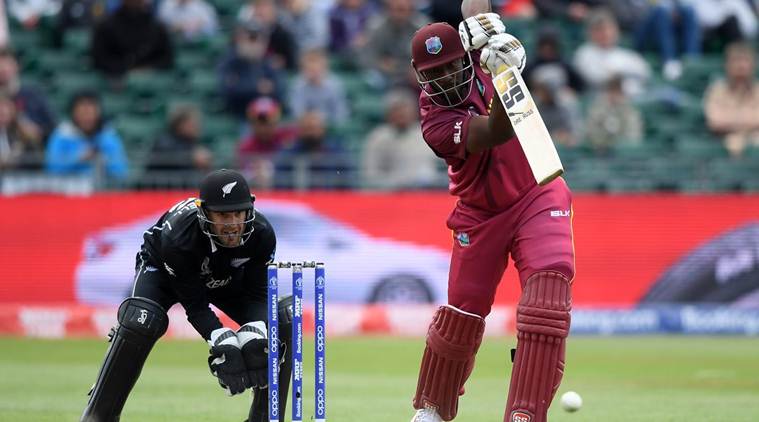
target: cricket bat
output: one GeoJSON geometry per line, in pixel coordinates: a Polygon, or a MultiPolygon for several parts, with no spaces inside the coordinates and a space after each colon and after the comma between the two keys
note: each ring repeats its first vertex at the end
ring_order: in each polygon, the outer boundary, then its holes
{"type": "MultiPolygon", "coordinates": [[[[564,170],[556,148],[534,101],[517,67],[510,67],[493,78],[493,82],[498,98],[502,103],[526,157],[535,179],[540,186],[545,185],[563,174],[564,170]]],[[[462,14],[465,19],[480,13],[489,13],[491,9],[489,0],[463,0],[461,7],[462,14]]]]}

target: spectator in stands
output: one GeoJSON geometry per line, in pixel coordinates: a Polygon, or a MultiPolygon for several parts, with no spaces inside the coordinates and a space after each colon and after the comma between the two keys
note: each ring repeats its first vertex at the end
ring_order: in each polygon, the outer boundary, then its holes
{"type": "Polygon", "coordinates": [[[574,65],[592,89],[600,90],[607,86],[610,80],[616,76],[621,76],[625,93],[629,95],[636,95],[641,94],[646,83],[650,76],[650,68],[640,53],[618,46],[619,30],[614,16],[605,10],[599,10],[589,14],[587,26],[589,40],[577,49],[574,58],[574,65]]]}
{"type": "Polygon", "coordinates": [[[541,67],[531,73],[531,91],[546,126],[555,142],[568,147],[573,147],[577,145],[579,140],[581,119],[578,104],[576,98],[568,87],[565,75],[553,67],[541,67]]]}
{"type": "MultiPolygon", "coordinates": [[[[238,21],[243,23],[252,22],[260,26],[264,36],[268,41],[266,47],[266,55],[271,61],[273,66],[278,69],[296,70],[297,64],[297,58],[298,52],[294,34],[289,28],[285,26],[280,17],[275,0],[249,0],[249,2],[241,8],[238,14],[238,21]]],[[[298,36],[304,35],[298,32],[298,36]]]]}
{"type": "Polygon", "coordinates": [[[14,52],[8,48],[0,48],[0,93],[11,97],[15,103],[17,112],[18,113],[25,116],[33,123],[37,126],[37,130],[41,132],[44,140],[50,134],[55,126],[55,118],[43,93],[34,87],[22,83],[19,76],[19,67],[14,52]]]}
{"type": "Polygon", "coordinates": [[[298,33],[298,37],[294,37],[297,50],[300,52],[313,49],[327,49],[329,41],[329,31],[328,10],[320,5],[316,2],[309,0],[284,0],[282,15],[283,25],[292,33],[298,33]]]}
{"type": "Polygon", "coordinates": [[[435,185],[438,159],[424,141],[419,124],[417,99],[408,90],[395,90],[385,96],[386,122],[372,130],[367,137],[362,156],[362,172],[365,185],[372,188],[387,189],[421,188],[435,185]]]}
{"type": "Polygon", "coordinates": [[[249,104],[246,115],[249,125],[248,134],[242,139],[237,149],[238,167],[246,177],[255,187],[268,188],[273,185],[274,166],[272,160],[274,155],[293,141],[297,135],[297,128],[281,124],[281,108],[274,99],[267,97],[260,97],[249,104]]]}
{"type": "Polygon", "coordinates": [[[147,169],[154,171],[189,171],[196,170],[204,174],[212,168],[213,158],[211,152],[201,144],[202,132],[202,119],[201,112],[195,104],[174,104],[168,113],[167,132],[154,143],[147,169]]]}
{"type": "Polygon", "coordinates": [[[338,125],[344,123],[349,118],[349,109],[342,82],[330,72],[328,59],[324,50],[309,50],[302,55],[300,62],[301,68],[300,73],[292,83],[290,91],[290,109],[293,115],[298,118],[308,111],[317,111],[326,117],[328,125],[338,125]]]}
{"type": "Polygon", "coordinates": [[[500,15],[505,18],[531,19],[536,17],[537,11],[533,3],[533,0],[510,0],[505,2],[504,1],[500,10],[500,15]]]}
{"type": "Polygon", "coordinates": [[[725,56],[725,79],[715,81],[708,87],[705,97],[705,114],[708,128],[716,134],[723,137],[725,146],[732,156],[740,156],[747,147],[759,148],[759,84],[755,75],[755,53],[751,44],[739,42],[728,46],[725,56]]]}
{"type": "Polygon", "coordinates": [[[592,148],[598,153],[604,155],[612,146],[624,144],[633,145],[642,143],[643,123],[640,112],[633,106],[623,90],[623,77],[615,76],[610,79],[604,91],[598,94],[590,107],[585,127],[587,140],[592,148]]]}
{"type": "Polygon", "coordinates": [[[63,121],[56,129],[51,136],[46,153],[46,166],[49,173],[60,175],[87,175],[104,174],[113,179],[125,179],[128,173],[128,167],[127,160],[121,139],[116,130],[104,121],[99,97],[93,92],[83,91],[74,95],[70,103],[68,120],[63,121]]]}
{"type": "Polygon", "coordinates": [[[17,168],[41,168],[42,159],[41,155],[42,149],[42,133],[37,126],[16,110],[16,106],[12,98],[4,94],[0,94],[0,172],[17,168]]]}
{"type": "Polygon", "coordinates": [[[76,28],[90,29],[94,24],[105,15],[105,0],[63,0],[61,7],[56,19],[54,30],[53,45],[58,48],[63,46],[65,34],[68,30],[76,28]]]}
{"type": "Polygon", "coordinates": [[[359,52],[366,43],[366,37],[365,32],[370,19],[376,12],[375,7],[366,0],[338,0],[329,14],[329,21],[330,35],[329,48],[330,52],[343,58],[347,61],[353,60],[352,64],[356,65],[353,53],[359,52]]]}
{"type": "Polygon", "coordinates": [[[168,28],[171,32],[179,35],[184,39],[190,41],[201,39],[213,35],[218,32],[218,25],[216,12],[214,8],[204,0],[162,0],[159,6],[158,13],[159,18],[168,28]]]}
{"type": "Polygon", "coordinates": [[[566,87],[576,94],[584,90],[585,86],[583,78],[576,70],[573,65],[562,57],[562,48],[560,40],[560,35],[556,30],[546,27],[539,32],[536,52],[531,58],[523,73],[523,78],[528,84],[532,84],[532,74],[540,70],[549,69],[563,79],[562,86],[566,87]]]}
{"type": "Polygon", "coordinates": [[[701,31],[695,11],[692,5],[677,0],[660,0],[652,2],[644,17],[635,29],[635,42],[637,51],[643,51],[650,45],[654,45],[659,52],[663,63],[662,71],[665,78],[672,80],[678,79],[682,74],[682,64],[680,60],[681,55],[687,58],[699,55],[701,50],[701,31]]]}
{"type": "Polygon", "coordinates": [[[592,9],[606,5],[604,0],[533,0],[533,3],[540,17],[547,18],[557,18],[568,19],[575,22],[580,23],[584,22],[588,17],[592,9]]]}
{"type": "Polygon", "coordinates": [[[427,9],[427,13],[432,22],[445,22],[457,29],[459,23],[463,20],[461,12],[461,1],[439,0],[430,0],[429,5],[427,9]]]}
{"type": "Polygon", "coordinates": [[[228,110],[243,120],[246,114],[246,109],[250,101],[261,96],[269,96],[282,103],[285,93],[285,86],[281,74],[265,56],[267,41],[260,25],[253,21],[248,21],[238,25],[234,33],[232,48],[221,61],[218,69],[221,92],[224,98],[228,110]]]}
{"type": "Polygon", "coordinates": [[[302,115],[298,122],[298,135],[294,142],[279,153],[275,159],[275,183],[276,187],[297,188],[317,188],[321,189],[344,188],[350,187],[355,178],[347,171],[353,169],[346,152],[338,139],[329,136],[324,118],[319,112],[311,111],[302,115]]]}
{"type": "Polygon", "coordinates": [[[94,67],[109,76],[120,77],[130,71],[150,69],[167,69],[173,67],[174,57],[174,52],[168,30],[163,24],[154,17],[149,4],[150,0],[123,0],[121,5],[112,15],[108,16],[97,24],[92,35],[91,46],[91,53],[94,67]]]}
{"type": "Polygon", "coordinates": [[[40,26],[52,26],[52,22],[54,18],[58,13],[61,8],[62,0],[7,0],[7,7],[8,13],[14,20],[18,22],[25,28],[31,30],[36,29],[40,26]]]}
{"type": "Polygon", "coordinates": [[[409,64],[411,60],[410,41],[416,31],[427,23],[428,19],[423,15],[417,12],[413,0],[385,0],[385,8],[383,12],[372,19],[367,32],[367,44],[362,50],[364,68],[379,76],[378,87],[397,86],[417,86],[416,76],[409,64]]]}
{"type": "Polygon", "coordinates": [[[757,3],[753,0],[687,0],[694,8],[703,32],[703,38],[707,47],[713,46],[712,51],[722,51],[723,47],[731,43],[742,40],[747,40],[755,38],[759,29],[756,11],[752,9],[752,4],[755,8],[757,3]]]}

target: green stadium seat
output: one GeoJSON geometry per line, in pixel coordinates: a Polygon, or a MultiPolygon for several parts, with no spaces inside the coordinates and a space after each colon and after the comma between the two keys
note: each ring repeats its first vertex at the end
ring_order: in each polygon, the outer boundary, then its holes
{"type": "Polygon", "coordinates": [[[742,159],[715,159],[708,164],[708,174],[712,179],[724,181],[727,183],[732,183],[741,184],[749,180],[759,178],[759,166],[756,161],[744,158],[742,159]]]}
{"type": "Polygon", "coordinates": [[[740,185],[734,182],[723,180],[699,179],[684,179],[679,182],[678,187],[681,192],[698,194],[701,193],[714,193],[735,191],[740,189],[740,185]]]}
{"type": "Polygon", "coordinates": [[[190,75],[199,70],[204,70],[209,68],[210,62],[208,55],[204,52],[200,51],[180,51],[175,58],[175,63],[178,71],[190,75]]]}
{"type": "Polygon", "coordinates": [[[641,192],[648,192],[653,191],[656,186],[654,181],[646,178],[640,178],[631,177],[627,178],[612,178],[605,181],[604,185],[607,191],[613,193],[619,193],[630,192],[634,193],[641,192]]]}
{"type": "Polygon", "coordinates": [[[128,147],[144,147],[151,144],[156,137],[160,136],[165,126],[163,118],[154,118],[131,115],[123,115],[117,117],[114,123],[116,129],[128,147]]]}
{"type": "Polygon", "coordinates": [[[743,190],[749,192],[755,193],[759,193],[759,178],[757,178],[753,179],[747,180],[742,183],[743,190]]]}
{"type": "Polygon", "coordinates": [[[236,16],[239,10],[244,3],[239,0],[212,0],[211,2],[219,15],[222,16],[236,16]]]}
{"type": "Polygon", "coordinates": [[[563,176],[571,189],[576,192],[583,191],[591,192],[600,190],[603,184],[603,180],[599,180],[598,178],[594,177],[578,176],[578,175],[568,171],[563,176]]]}
{"type": "Polygon", "coordinates": [[[39,69],[46,74],[52,76],[62,72],[66,72],[83,71],[87,70],[89,63],[88,59],[82,60],[82,58],[63,50],[59,51],[55,50],[46,50],[40,52],[39,56],[36,59],[39,69]]]}
{"type": "Polygon", "coordinates": [[[226,139],[232,138],[237,139],[242,129],[242,123],[233,118],[223,115],[211,116],[213,115],[205,117],[203,124],[206,139],[208,139],[210,145],[214,145],[217,143],[226,139]]]}
{"type": "Polygon", "coordinates": [[[379,123],[384,120],[385,110],[384,102],[382,97],[378,95],[364,95],[353,100],[352,105],[354,117],[368,123],[379,123]]]}
{"type": "Polygon", "coordinates": [[[236,167],[236,154],[238,141],[238,137],[219,137],[211,144],[211,150],[213,154],[214,162],[217,167],[236,167]]]}
{"type": "Polygon", "coordinates": [[[139,72],[132,72],[127,75],[126,82],[126,86],[129,93],[134,96],[161,97],[167,92],[172,92],[175,87],[179,85],[178,79],[174,73],[157,71],[141,71],[139,72]]]}
{"type": "Polygon", "coordinates": [[[692,159],[705,159],[718,158],[727,156],[727,152],[720,140],[710,136],[706,136],[695,134],[689,135],[685,134],[678,138],[675,145],[677,152],[682,157],[686,157],[692,159]]]}
{"type": "Polygon", "coordinates": [[[192,73],[190,77],[190,90],[198,94],[211,94],[218,91],[219,82],[216,73],[212,71],[203,71],[199,70],[192,73]]]}
{"type": "Polygon", "coordinates": [[[648,162],[649,178],[655,182],[658,189],[675,190],[683,180],[689,180],[697,177],[698,164],[693,160],[686,158],[679,158],[675,154],[650,159],[648,162]]]}
{"type": "Polygon", "coordinates": [[[346,94],[351,101],[354,101],[367,95],[371,95],[376,93],[376,91],[372,86],[368,84],[364,75],[359,72],[335,72],[336,77],[341,81],[345,90],[346,94]]]}
{"type": "Polygon", "coordinates": [[[69,29],[64,33],[63,45],[65,50],[71,53],[80,54],[86,54],[90,49],[90,39],[91,31],[88,29],[69,29]]]}
{"type": "Polygon", "coordinates": [[[107,115],[114,116],[131,113],[132,98],[127,95],[120,93],[104,93],[101,98],[103,103],[104,110],[107,115]]]}
{"type": "Polygon", "coordinates": [[[656,143],[640,143],[638,144],[624,143],[612,145],[611,152],[615,158],[627,160],[635,160],[653,158],[661,155],[666,152],[666,146],[656,143]]]}
{"type": "Polygon", "coordinates": [[[39,50],[42,44],[42,39],[40,31],[30,31],[21,29],[10,31],[10,43],[16,53],[21,56],[31,55],[34,52],[39,50]]]}
{"type": "Polygon", "coordinates": [[[70,71],[56,73],[53,80],[54,90],[60,94],[69,97],[75,93],[84,90],[99,92],[103,89],[105,83],[102,77],[98,74],[93,72],[70,71]]]}

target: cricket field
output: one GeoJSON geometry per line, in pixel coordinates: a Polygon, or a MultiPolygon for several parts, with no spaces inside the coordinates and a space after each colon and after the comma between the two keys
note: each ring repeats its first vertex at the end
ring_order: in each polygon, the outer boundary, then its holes
{"type": "MultiPolygon", "coordinates": [[[[577,391],[583,398],[583,408],[575,413],[565,413],[555,399],[548,420],[557,422],[588,421],[618,422],[635,421],[709,421],[718,422],[759,421],[759,338],[713,337],[569,337],[566,372],[558,395],[569,390],[577,391]]],[[[0,337],[0,422],[46,422],[77,421],[87,400],[86,392],[94,381],[107,344],[104,340],[43,340],[0,337]]],[[[423,343],[421,338],[362,337],[329,339],[327,351],[327,420],[369,422],[408,421],[412,414],[411,404],[423,343]]],[[[251,398],[248,393],[227,398],[209,372],[206,364],[207,346],[201,341],[164,340],[156,345],[122,414],[123,422],[183,421],[244,421],[251,398]]],[[[514,346],[514,338],[486,338],[479,353],[476,367],[462,398],[457,422],[501,422],[510,372],[509,349],[514,346]]],[[[313,413],[313,356],[308,346],[305,351],[304,398],[307,421],[313,413]]]]}

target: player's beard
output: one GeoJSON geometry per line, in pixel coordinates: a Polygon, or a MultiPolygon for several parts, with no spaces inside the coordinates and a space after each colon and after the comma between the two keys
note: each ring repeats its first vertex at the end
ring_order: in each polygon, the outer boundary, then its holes
{"type": "Polygon", "coordinates": [[[241,241],[241,237],[243,229],[243,224],[236,224],[232,225],[221,225],[218,227],[217,238],[220,243],[226,247],[235,247],[240,245],[241,241]]]}

